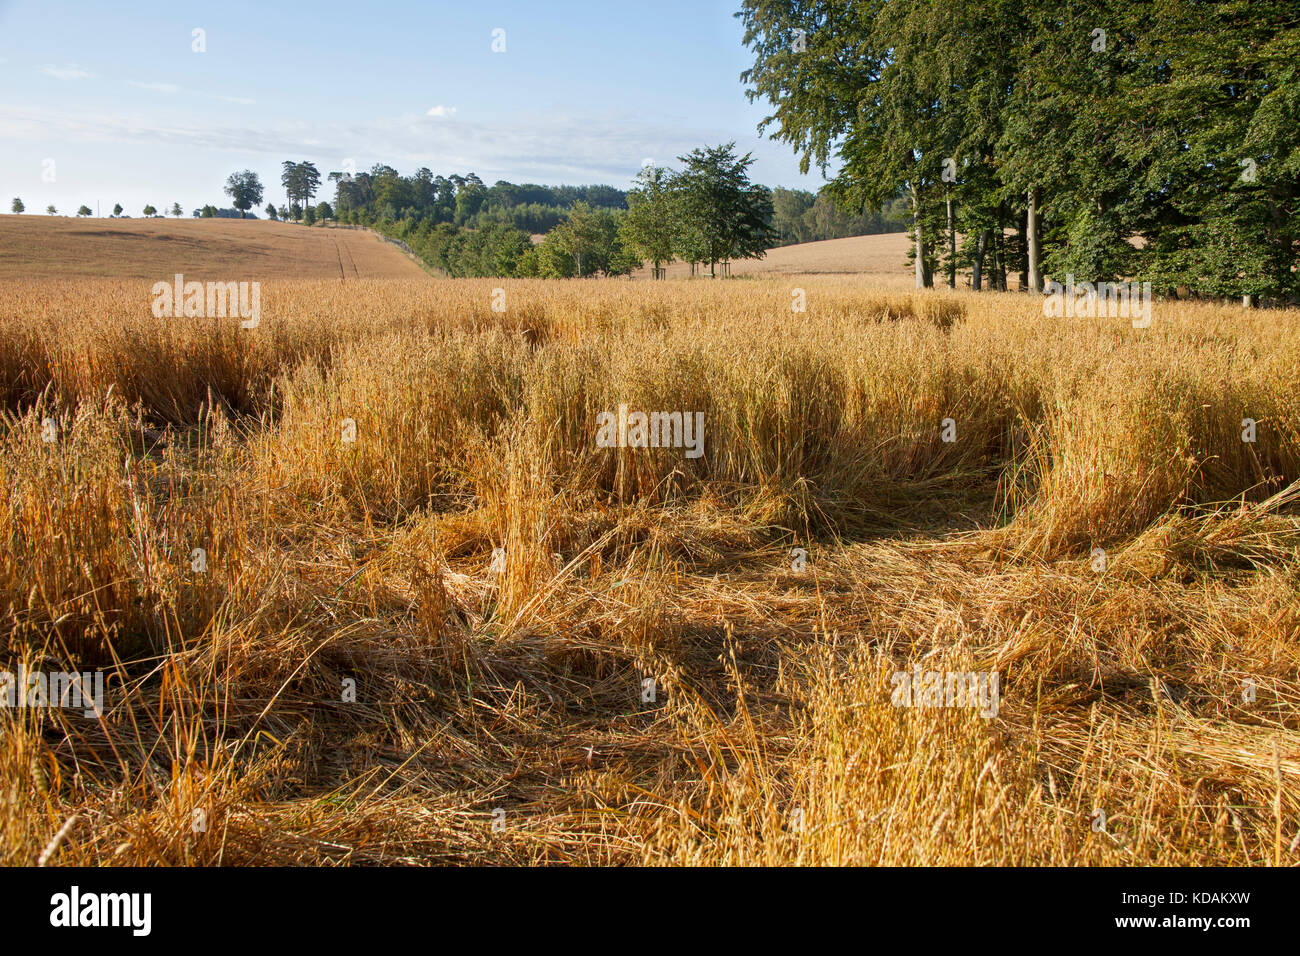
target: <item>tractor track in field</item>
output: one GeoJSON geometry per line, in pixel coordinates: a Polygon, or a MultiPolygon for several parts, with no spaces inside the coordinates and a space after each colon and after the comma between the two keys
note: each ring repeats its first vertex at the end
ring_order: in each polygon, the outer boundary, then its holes
{"type": "Polygon", "coordinates": [[[342,254],[342,250],[337,239],[332,237],[336,249],[336,253],[341,279],[346,279],[346,274],[343,267],[342,254]]]}
{"type": "Polygon", "coordinates": [[[359,279],[360,275],[350,248],[345,241],[342,245],[337,238],[331,237],[335,245],[341,279],[347,280],[347,267],[351,268],[353,279],[359,279]],[[345,252],[347,261],[345,267],[344,258],[345,252]]]}

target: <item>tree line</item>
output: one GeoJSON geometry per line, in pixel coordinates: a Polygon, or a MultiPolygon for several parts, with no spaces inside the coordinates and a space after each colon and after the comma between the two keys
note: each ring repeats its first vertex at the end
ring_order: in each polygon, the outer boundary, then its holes
{"type": "MultiPolygon", "coordinates": [[[[422,168],[409,178],[382,164],[364,173],[330,172],[326,178],[335,184],[335,204],[310,205],[321,184],[320,172],[312,163],[284,161],[281,182],[290,201],[289,207],[266,206],[270,218],[293,218],[310,224],[318,218],[368,226],[409,246],[421,258],[452,276],[531,276],[552,278],[623,275],[651,261],[658,276],[673,258],[707,266],[713,276],[719,263],[760,256],[777,241],[771,190],[750,181],[751,155],[736,156],[733,144],[696,149],[682,158],[680,171],[650,166],[641,171],[633,188],[626,192],[607,186],[543,186],[500,181],[488,188],[475,174],[443,176],[422,168]],[[538,232],[545,232],[539,243],[531,239],[538,232]]],[[[242,216],[263,201],[265,190],[256,172],[246,170],[230,175],[225,190],[242,216]]]]}
{"type": "Polygon", "coordinates": [[[776,187],[772,194],[773,208],[772,229],[777,246],[876,234],[905,232],[909,229],[910,217],[906,199],[900,195],[885,202],[880,210],[854,209],[833,199],[829,194],[776,187]]]}
{"type": "Polygon", "coordinates": [[[454,200],[458,213],[450,221],[411,217],[400,220],[379,219],[368,223],[375,229],[407,243],[422,258],[453,276],[503,276],[557,278],[625,275],[649,260],[657,277],[672,259],[707,265],[712,276],[718,263],[760,256],[773,245],[771,193],[766,187],[749,182],[750,156],[736,157],[733,144],[697,149],[678,159],[684,164],[680,171],[650,165],[641,171],[633,188],[623,194],[605,187],[559,187],[587,191],[559,213],[558,221],[535,245],[528,233],[501,221],[472,218],[482,212],[486,189],[468,180],[456,186],[454,200]]]}
{"type": "MultiPolygon", "coordinates": [[[[16,214],[23,214],[27,208],[20,197],[14,197],[11,202],[11,213],[16,214]]],[[[142,212],[145,217],[161,217],[162,213],[150,203],[143,207],[142,212]]],[[[77,209],[76,216],[82,218],[94,215],[93,211],[88,206],[83,204],[77,209]]],[[[180,218],[184,214],[179,203],[173,203],[167,214],[180,218]]],[[[110,218],[122,217],[124,213],[124,207],[119,203],[114,205],[110,218]]],[[[45,211],[49,216],[58,215],[58,209],[54,204],[48,204],[45,211]]]]}
{"type": "Polygon", "coordinates": [[[756,60],[741,76],[749,97],[772,106],[760,129],[795,148],[803,168],[839,166],[826,194],[852,208],[882,210],[901,193],[908,200],[916,285],[931,286],[937,273],[954,287],[958,270],[969,272],[972,288],[1006,289],[1008,273],[1019,273],[1021,288],[1041,290],[1045,274],[1106,282],[1128,277],[1150,282],[1158,294],[1197,297],[1241,297],[1246,304],[1300,300],[1300,218],[1300,23],[1293,0],[1053,0],[888,0],[741,0],[744,41],[756,60]]]}
{"type": "Polygon", "coordinates": [[[423,167],[411,176],[403,176],[390,166],[377,164],[367,173],[330,172],[329,179],[336,183],[336,207],[339,220],[363,225],[385,220],[397,222],[408,220],[448,223],[472,229],[489,222],[512,226],[533,233],[545,232],[557,225],[567,209],[578,201],[599,208],[626,208],[626,193],[606,185],[547,186],[500,181],[489,187],[474,173],[443,176],[423,167]]]}

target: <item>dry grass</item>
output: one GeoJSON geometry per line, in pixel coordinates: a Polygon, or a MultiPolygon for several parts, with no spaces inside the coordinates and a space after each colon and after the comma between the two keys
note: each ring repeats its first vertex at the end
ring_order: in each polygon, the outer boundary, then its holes
{"type": "Polygon", "coordinates": [[[228,281],[309,278],[380,279],[421,277],[423,269],[394,245],[366,230],[315,227],[265,220],[210,219],[122,219],[0,215],[0,279],[61,280],[72,278],[99,278],[164,280],[178,272],[201,281],[228,281]]]}
{"type": "Polygon", "coordinates": [[[151,317],[147,282],[3,283],[0,337],[0,648],[7,666],[111,669],[104,719],[58,710],[0,711],[0,860],[31,864],[70,817],[76,818],[50,859],[60,864],[489,863],[1293,864],[1300,821],[1300,523],[1293,501],[1300,472],[1300,329],[1297,314],[1166,303],[1144,331],[1121,319],[1049,320],[1024,296],[895,292],[854,279],[801,277],[809,311],[791,313],[790,280],[640,283],[588,281],[267,282],[260,327],[151,317]],[[595,447],[596,414],[623,402],[637,409],[705,412],[705,454],[595,447]],[[927,669],[998,670],[1000,713],[893,707],[890,675],[919,663],[927,669]],[[208,572],[190,571],[190,548],[208,550],[208,572]],[[1241,418],[1258,420],[1257,443],[1240,442],[1241,418]],[[59,441],[41,441],[43,418],[59,420],[59,441]],[[341,442],[342,419],[356,420],[357,442],[341,442]],[[807,570],[792,568],[790,548],[808,549],[807,570]],[[506,312],[490,310],[495,286],[507,291],[506,312]],[[1106,571],[1091,568],[1093,547],[1107,549],[1106,571]],[[941,441],[942,419],[955,420],[957,441],[941,441]]]}

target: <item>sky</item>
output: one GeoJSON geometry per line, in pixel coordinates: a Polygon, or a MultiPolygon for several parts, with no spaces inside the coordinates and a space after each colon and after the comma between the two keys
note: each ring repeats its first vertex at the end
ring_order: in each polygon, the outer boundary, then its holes
{"type": "Polygon", "coordinates": [[[476,172],[482,180],[563,184],[604,183],[625,189],[646,160],[669,166],[693,147],[731,141],[755,157],[751,178],[766,185],[819,189],[821,173],[801,174],[792,148],[757,134],[766,104],[748,102],[738,74],[752,64],[733,0],[666,0],[653,4],[600,0],[335,2],[98,0],[0,0],[0,211],[8,212],[11,197],[21,197],[30,214],[53,204],[68,215],[84,204],[106,216],[118,201],[134,216],[148,203],[162,209],[178,201],[187,215],[204,204],[231,205],[222,190],[229,173],[247,168],[260,173],[269,201],[286,202],[279,180],[282,160],[313,161],[321,172],[364,170],[381,161],[407,175],[423,165],[440,174],[476,172]]]}

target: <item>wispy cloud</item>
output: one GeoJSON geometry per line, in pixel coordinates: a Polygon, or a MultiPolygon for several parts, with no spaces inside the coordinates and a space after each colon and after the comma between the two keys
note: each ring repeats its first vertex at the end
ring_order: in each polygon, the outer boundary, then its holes
{"type": "Polygon", "coordinates": [[[429,109],[426,115],[429,116],[443,118],[453,116],[456,112],[456,106],[449,107],[441,105],[437,105],[429,109]]]}
{"type": "Polygon", "coordinates": [[[311,158],[337,169],[346,157],[368,157],[406,171],[428,164],[430,155],[439,156],[439,170],[474,171],[485,177],[537,182],[606,182],[622,187],[639,172],[644,156],[672,158],[704,142],[725,142],[736,138],[734,131],[649,122],[638,114],[618,112],[587,115],[538,114],[506,122],[468,121],[428,123],[421,114],[380,117],[356,123],[284,121],[268,126],[166,124],[139,116],[50,114],[0,104],[0,140],[61,138],[74,142],[117,142],[261,154],[278,161],[286,156],[311,158]]]}
{"type": "Polygon", "coordinates": [[[144,89],[167,93],[176,93],[181,91],[181,87],[177,84],[164,82],[145,82],[129,80],[128,85],[144,89]]]}
{"type": "Polygon", "coordinates": [[[253,105],[256,101],[250,98],[209,93],[186,89],[174,83],[166,82],[147,82],[128,79],[127,84],[134,87],[169,94],[184,93],[188,95],[197,95],[216,100],[244,105],[253,105]]]}
{"type": "Polygon", "coordinates": [[[62,66],[46,65],[41,72],[45,74],[63,80],[75,80],[93,78],[94,74],[85,70],[76,64],[66,64],[62,66]]]}

